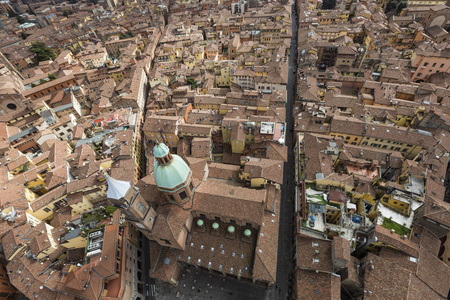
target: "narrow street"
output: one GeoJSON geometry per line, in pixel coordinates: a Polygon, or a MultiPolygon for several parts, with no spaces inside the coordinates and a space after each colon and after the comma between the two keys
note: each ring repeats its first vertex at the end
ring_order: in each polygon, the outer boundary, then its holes
{"type": "MultiPolygon", "coordinates": [[[[183,299],[190,297],[200,299],[212,298],[217,299],[272,299],[280,300],[291,299],[292,287],[292,274],[294,270],[293,257],[293,233],[295,169],[293,143],[293,117],[292,112],[295,99],[296,73],[296,63],[294,59],[297,55],[297,16],[294,2],[292,6],[292,41],[289,56],[289,74],[287,87],[286,120],[286,138],[285,143],[288,148],[288,160],[284,166],[284,183],[282,187],[282,199],[280,211],[279,241],[278,250],[277,281],[273,287],[267,288],[228,278],[224,278],[217,275],[200,271],[185,274],[185,278],[181,280],[177,287],[167,284],[158,284],[158,289],[152,291],[152,287],[155,283],[154,279],[148,278],[144,281],[148,283],[145,288],[149,291],[146,300],[161,299],[172,299],[179,296],[183,299]]],[[[149,253],[149,241],[143,237],[144,242],[143,247],[145,253],[149,253]]],[[[150,266],[149,256],[144,258],[144,269],[148,270],[150,266]]]]}
{"type": "Polygon", "coordinates": [[[144,273],[143,271],[144,280],[145,284],[144,291],[145,300],[152,300],[156,299],[156,292],[155,279],[151,278],[150,278],[149,274],[150,266],[151,266],[150,261],[150,242],[143,234],[141,238],[143,243],[142,249],[143,247],[143,253],[147,253],[147,255],[144,255],[143,260],[143,267],[144,273]]]}
{"type": "Polygon", "coordinates": [[[290,275],[294,272],[293,257],[293,242],[292,235],[294,211],[294,185],[295,169],[293,143],[293,117],[292,112],[295,99],[295,91],[296,75],[293,70],[296,70],[296,64],[294,59],[297,55],[297,16],[294,2],[292,6],[292,40],[289,58],[289,75],[287,89],[286,118],[286,126],[287,130],[286,139],[286,145],[288,148],[288,160],[284,166],[284,182],[282,190],[282,198],[280,216],[279,237],[278,256],[276,292],[276,299],[291,299],[290,295],[292,291],[290,275]]]}

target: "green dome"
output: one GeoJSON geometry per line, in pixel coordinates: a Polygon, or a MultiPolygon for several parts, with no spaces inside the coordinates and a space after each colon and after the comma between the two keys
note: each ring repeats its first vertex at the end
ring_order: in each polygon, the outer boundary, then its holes
{"type": "Polygon", "coordinates": [[[249,229],[245,229],[244,231],[244,235],[248,237],[251,235],[251,231],[249,229]]]}
{"type": "Polygon", "coordinates": [[[235,229],[234,226],[228,226],[227,230],[228,230],[229,233],[234,233],[235,229]]]}
{"type": "Polygon", "coordinates": [[[198,219],[197,221],[197,225],[199,226],[203,226],[204,222],[202,219],[198,219]]]}
{"type": "Polygon", "coordinates": [[[153,151],[155,157],[160,158],[166,156],[169,152],[170,151],[168,147],[168,146],[164,145],[166,144],[161,143],[154,146],[153,151]]]}
{"type": "MultiPolygon", "coordinates": [[[[177,190],[183,187],[187,184],[192,174],[191,170],[181,157],[177,155],[172,155],[172,161],[167,165],[160,165],[158,161],[155,159],[154,168],[154,178],[159,190],[169,192],[175,192],[174,188],[178,186],[177,190]],[[180,185],[184,183],[185,185],[180,185]]],[[[156,157],[156,151],[155,154],[156,157]]]]}
{"type": "Polygon", "coordinates": [[[212,224],[213,229],[217,230],[219,228],[219,224],[215,222],[212,224]]]}

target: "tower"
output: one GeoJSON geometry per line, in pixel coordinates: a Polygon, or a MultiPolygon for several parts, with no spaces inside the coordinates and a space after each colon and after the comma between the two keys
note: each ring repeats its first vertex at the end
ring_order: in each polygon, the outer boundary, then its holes
{"type": "Polygon", "coordinates": [[[154,146],[153,152],[155,157],[154,170],[154,176],[156,184],[159,190],[163,192],[167,200],[171,203],[180,205],[192,200],[193,193],[192,172],[188,166],[180,156],[170,153],[169,149],[166,145],[161,143],[154,146]]]}
{"type": "Polygon", "coordinates": [[[108,185],[107,194],[108,200],[115,206],[121,208],[127,219],[133,223],[136,227],[138,229],[148,236],[152,229],[156,215],[156,211],[146,202],[140,194],[139,189],[132,185],[131,182],[125,181],[117,180],[104,173],[108,185]]]}
{"type": "Polygon", "coordinates": [[[25,105],[23,102],[25,99],[22,93],[25,89],[19,76],[16,75],[19,73],[11,71],[6,65],[0,63],[0,115],[5,115],[14,111],[19,110],[19,111],[24,109],[25,105]]]}

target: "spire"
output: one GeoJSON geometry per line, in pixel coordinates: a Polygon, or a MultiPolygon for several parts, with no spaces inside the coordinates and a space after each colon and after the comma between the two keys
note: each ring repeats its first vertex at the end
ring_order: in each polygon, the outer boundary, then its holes
{"type": "Polygon", "coordinates": [[[120,200],[122,197],[123,199],[131,186],[131,184],[129,181],[125,181],[117,180],[111,177],[105,172],[103,175],[104,175],[108,185],[107,192],[107,198],[111,199],[120,200]]]}

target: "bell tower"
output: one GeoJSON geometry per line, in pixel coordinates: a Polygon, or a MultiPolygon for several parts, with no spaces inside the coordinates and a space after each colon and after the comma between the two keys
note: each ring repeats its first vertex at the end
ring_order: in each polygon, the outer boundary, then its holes
{"type": "Polygon", "coordinates": [[[115,206],[121,208],[127,219],[131,222],[148,237],[152,230],[154,221],[157,214],[153,207],[150,206],[143,198],[140,194],[139,189],[131,184],[131,182],[118,180],[111,177],[105,172],[104,175],[108,184],[107,195],[108,200],[115,206]]]}

